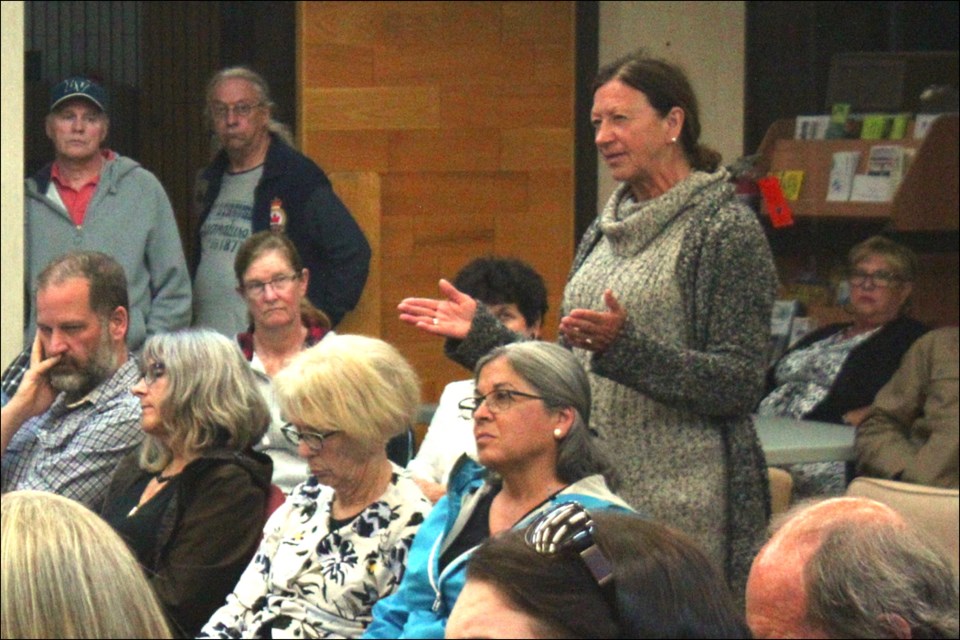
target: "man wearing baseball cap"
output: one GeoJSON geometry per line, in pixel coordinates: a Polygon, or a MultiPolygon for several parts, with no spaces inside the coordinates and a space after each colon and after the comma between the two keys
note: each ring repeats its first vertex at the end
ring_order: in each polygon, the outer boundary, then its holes
{"type": "MultiPolygon", "coordinates": [[[[130,310],[127,344],[133,350],[139,349],[148,335],[187,326],[191,318],[191,285],[177,226],[169,199],[157,178],[138,163],[108,149],[104,143],[109,132],[108,95],[102,85],[90,77],[74,76],[61,81],[51,91],[50,110],[45,122],[46,133],[53,144],[55,159],[26,181],[26,227],[25,232],[27,293],[36,289],[36,278],[45,265],[71,251],[101,251],[116,259],[127,274],[130,310]]],[[[36,312],[28,295],[25,300],[29,313],[23,344],[32,344],[36,312]]],[[[17,382],[15,364],[3,377],[3,391],[11,396],[17,382]]]]}

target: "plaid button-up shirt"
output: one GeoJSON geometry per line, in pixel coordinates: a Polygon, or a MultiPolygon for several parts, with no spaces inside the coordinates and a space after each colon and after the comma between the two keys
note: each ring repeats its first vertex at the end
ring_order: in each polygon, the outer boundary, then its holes
{"type": "Polygon", "coordinates": [[[12,438],[2,458],[2,492],[29,489],[53,492],[83,503],[95,510],[99,510],[111,476],[121,458],[132,451],[142,442],[143,436],[140,426],[141,408],[139,400],[130,391],[140,375],[134,359],[129,359],[114,374],[77,403],[67,406],[64,394],[60,394],[45,413],[26,422],[12,438]]]}

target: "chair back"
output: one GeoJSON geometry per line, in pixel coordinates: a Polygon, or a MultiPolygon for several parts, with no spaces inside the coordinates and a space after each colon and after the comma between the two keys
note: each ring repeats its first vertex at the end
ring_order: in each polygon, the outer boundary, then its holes
{"type": "Polygon", "coordinates": [[[769,482],[771,497],[771,516],[775,516],[785,511],[789,508],[792,496],[793,479],[789,472],[783,469],[776,467],[768,467],[769,482]]]}
{"type": "Polygon", "coordinates": [[[853,480],[847,489],[846,495],[869,498],[885,504],[896,510],[907,520],[926,533],[933,542],[939,545],[952,564],[955,574],[960,573],[960,490],[938,488],[877,478],[859,477],[853,480]]]}
{"type": "Polygon", "coordinates": [[[286,496],[280,487],[275,484],[271,484],[269,488],[265,512],[268,520],[275,510],[285,502],[286,496]]]}

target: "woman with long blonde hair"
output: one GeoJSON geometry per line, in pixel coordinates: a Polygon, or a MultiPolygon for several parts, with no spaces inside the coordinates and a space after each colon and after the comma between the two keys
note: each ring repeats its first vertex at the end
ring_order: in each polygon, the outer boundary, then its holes
{"type": "Polygon", "coordinates": [[[37,491],[18,491],[5,494],[0,501],[2,525],[2,582],[0,590],[0,635],[4,638],[171,638],[164,615],[139,565],[121,538],[99,517],[81,504],[55,494],[37,491]]]}

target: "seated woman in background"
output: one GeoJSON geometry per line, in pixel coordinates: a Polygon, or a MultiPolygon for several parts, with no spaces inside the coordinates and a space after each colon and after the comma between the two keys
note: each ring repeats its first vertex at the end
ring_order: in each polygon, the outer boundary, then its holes
{"type": "MultiPolygon", "coordinates": [[[[767,379],[767,393],[757,408],[758,415],[786,417],[856,425],[865,415],[876,394],[893,374],[910,345],[928,330],[927,326],[905,315],[917,270],[917,258],[909,248],[880,236],[874,236],[854,246],[848,254],[849,310],[853,317],[851,322],[831,324],[809,333],[781,357],[769,371],[767,379]]],[[[836,479],[827,488],[828,492],[838,494],[843,491],[842,474],[836,473],[837,465],[818,465],[803,467],[822,476],[824,468],[834,469],[827,475],[836,479]]],[[[807,495],[804,478],[794,473],[795,485],[798,495],[807,495]]]]}
{"type": "Polygon", "coordinates": [[[253,234],[239,247],[234,264],[238,292],[246,301],[251,322],[249,332],[237,334],[237,340],[257,379],[260,388],[271,409],[271,425],[255,448],[270,456],[274,463],[273,482],[287,493],[308,477],[309,472],[303,460],[297,453],[297,447],[282,436],[283,425],[270,383],[272,377],[301,351],[316,344],[331,331],[331,321],[324,313],[312,305],[306,295],[310,275],[294,245],[285,234],[267,230],[253,234]]]}
{"type": "Polygon", "coordinates": [[[577,501],[592,509],[630,509],[608,486],[614,471],[588,429],[591,401],[588,376],[573,354],[557,344],[529,341],[497,348],[477,363],[475,395],[462,401],[461,408],[472,413],[479,464],[464,455],[451,473],[447,493],[434,507],[413,543],[406,574],[397,592],[374,606],[374,620],[363,637],[393,638],[414,637],[443,637],[446,620],[464,584],[467,560],[478,545],[492,535],[525,525],[558,502],[577,501]]]}
{"type": "Polygon", "coordinates": [[[395,348],[378,339],[353,335],[332,335],[300,354],[273,379],[281,412],[290,422],[282,432],[296,444],[314,476],[298,486],[267,522],[261,547],[227,600],[203,628],[202,637],[245,638],[294,637],[356,637],[370,622],[373,603],[394,591],[402,577],[414,535],[431,507],[408,472],[386,459],[386,442],[404,431],[412,421],[420,399],[416,372],[395,348]]]}
{"type": "Polygon", "coordinates": [[[55,494],[37,491],[16,491],[4,495],[0,501],[0,519],[2,523],[2,578],[0,582],[0,638],[171,638],[163,612],[139,565],[121,538],[94,513],[81,504],[55,494]]]}
{"type": "MultiPolygon", "coordinates": [[[[492,314],[509,329],[527,338],[538,338],[548,306],[546,287],[542,276],[526,263],[516,259],[488,257],[474,259],[460,270],[453,282],[456,288],[484,304],[492,314]]],[[[407,466],[428,498],[435,502],[445,493],[447,480],[454,463],[465,453],[476,460],[476,446],[473,436],[473,423],[459,409],[458,405],[463,399],[474,395],[474,380],[468,379],[448,384],[441,395],[438,406],[416,456],[407,466]]]]}
{"type": "Polygon", "coordinates": [[[608,512],[588,512],[575,503],[566,503],[545,514],[524,531],[512,530],[489,539],[476,550],[467,569],[467,580],[446,627],[446,638],[750,638],[750,630],[719,573],[692,539],[679,532],[633,515],[608,512]]]}
{"type": "Polygon", "coordinates": [[[142,427],[147,436],[140,452],[124,458],[113,475],[101,515],[123,536],[147,572],[147,576],[165,610],[175,635],[194,637],[231,590],[256,549],[263,527],[272,466],[269,457],[251,450],[269,423],[269,411],[251,372],[233,341],[213,331],[196,329],[155,335],[148,339],[141,356],[142,378],[132,390],[142,403],[142,427]]]}

